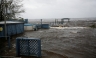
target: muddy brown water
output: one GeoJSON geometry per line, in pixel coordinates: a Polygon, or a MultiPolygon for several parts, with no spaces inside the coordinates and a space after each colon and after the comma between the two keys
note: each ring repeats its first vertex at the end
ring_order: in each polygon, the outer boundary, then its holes
{"type": "MultiPolygon", "coordinates": [[[[96,58],[96,29],[88,28],[64,28],[60,27],[62,28],[57,28],[43,29],[36,31],[28,31],[26,32],[22,35],[21,34],[21,38],[23,36],[33,38],[40,38],[41,40],[42,57],[43,58],[96,58]]],[[[14,50],[13,48],[12,52],[16,50],[14,50]]],[[[15,52],[13,53],[15,56],[15,52]]],[[[14,41],[13,44],[15,44],[14,41]]]]}
{"type": "Polygon", "coordinates": [[[95,46],[96,42],[96,29],[88,28],[71,28],[67,29],[66,27],[66,29],[62,28],[50,28],[52,29],[45,30],[41,30],[34,32],[25,32],[25,36],[32,37],[40,38],[42,42],[42,43],[41,47],[42,45],[42,50],[50,51],[56,53],[56,54],[65,56],[65,55],[69,57],[67,58],[96,58],[96,51],[95,53],[96,49],[96,44],[95,46]]]}

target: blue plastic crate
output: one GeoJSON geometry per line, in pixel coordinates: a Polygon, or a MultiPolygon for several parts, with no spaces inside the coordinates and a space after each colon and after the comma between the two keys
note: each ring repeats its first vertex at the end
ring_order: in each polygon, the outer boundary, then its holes
{"type": "Polygon", "coordinates": [[[23,56],[21,55],[26,56],[34,56],[41,57],[41,40],[36,38],[31,38],[23,37],[19,37],[17,38],[16,39],[16,52],[17,56],[23,56]]]}

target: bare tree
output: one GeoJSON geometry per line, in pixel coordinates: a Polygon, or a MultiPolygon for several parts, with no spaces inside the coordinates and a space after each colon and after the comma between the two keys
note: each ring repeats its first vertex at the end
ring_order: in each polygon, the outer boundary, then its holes
{"type": "Polygon", "coordinates": [[[13,1],[12,2],[11,6],[11,10],[13,14],[13,15],[17,16],[19,14],[25,12],[23,8],[22,10],[23,4],[20,3],[24,0],[17,0],[19,1],[15,0],[13,1]]]}
{"type": "Polygon", "coordinates": [[[17,14],[19,14],[25,11],[24,10],[23,8],[22,10],[23,4],[20,3],[24,0],[0,0],[0,20],[4,20],[4,16],[8,19],[16,18],[17,14]]]}

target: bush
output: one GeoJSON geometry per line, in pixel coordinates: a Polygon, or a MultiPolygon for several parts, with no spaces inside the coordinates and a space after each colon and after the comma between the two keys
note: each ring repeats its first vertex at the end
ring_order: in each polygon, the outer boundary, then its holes
{"type": "Polygon", "coordinates": [[[89,27],[93,28],[96,28],[95,24],[94,24],[89,27]]]}

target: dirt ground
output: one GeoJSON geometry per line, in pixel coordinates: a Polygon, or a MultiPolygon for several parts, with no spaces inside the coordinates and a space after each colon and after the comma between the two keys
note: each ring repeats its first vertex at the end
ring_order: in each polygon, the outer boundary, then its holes
{"type": "MultiPolygon", "coordinates": [[[[23,33],[25,34],[21,34],[13,37],[12,41],[11,39],[12,47],[9,51],[8,49],[4,50],[4,53],[0,56],[16,56],[16,48],[15,50],[16,44],[15,46],[16,42],[15,41],[16,37],[23,37],[36,38],[40,38],[41,40],[42,57],[43,58],[96,58],[96,29],[85,27],[52,27],[49,29],[41,29],[37,31],[28,31],[23,33]]],[[[8,48],[7,46],[4,48],[8,48]]]]}

